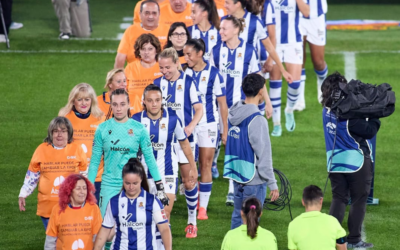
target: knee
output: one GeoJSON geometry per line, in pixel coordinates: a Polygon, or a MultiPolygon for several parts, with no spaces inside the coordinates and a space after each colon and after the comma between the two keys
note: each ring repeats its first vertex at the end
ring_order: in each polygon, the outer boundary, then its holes
{"type": "Polygon", "coordinates": [[[325,63],[324,57],[320,57],[322,58],[313,59],[313,63],[314,67],[315,70],[320,71],[324,70],[326,66],[326,61],[325,63]]]}

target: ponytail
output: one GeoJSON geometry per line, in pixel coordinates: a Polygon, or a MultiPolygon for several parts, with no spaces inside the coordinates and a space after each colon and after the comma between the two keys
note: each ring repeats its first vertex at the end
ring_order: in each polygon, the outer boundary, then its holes
{"type": "Polygon", "coordinates": [[[219,30],[220,26],[220,20],[216,6],[214,0],[197,0],[192,4],[198,4],[199,6],[202,11],[207,11],[208,13],[208,20],[215,28],[219,30]]]}
{"type": "Polygon", "coordinates": [[[203,39],[189,39],[185,45],[186,46],[191,46],[197,53],[201,51],[203,52],[203,57],[205,53],[205,43],[203,39]]]}
{"type": "Polygon", "coordinates": [[[259,11],[258,12],[253,4],[253,0],[233,0],[234,3],[240,2],[242,7],[242,8],[255,15],[256,15],[260,12],[259,11]]]}
{"type": "MultiPolygon", "coordinates": [[[[140,161],[136,158],[130,158],[129,160],[124,166],[122,170],[122,179],[128,174],[137,174],[141,179],[141,186],[145,191],[149,192],[149,188],[147,180],[147,178],[144,167],[143,166],[140,161]]],[[[124,187],[121,188],[124,190],[124,187]]]]}
{"type": "Polygon", "coordinates": [[[259,217],[261,216],[262,208],[260,201],[256,198],[255,197],[251,197],[244,201],[242,205],[242,209],[241,209],[246,218],[247,230],[247,235],[252,239],[254,239],[257,235],[257,231],[259,224],[259,217]]]}

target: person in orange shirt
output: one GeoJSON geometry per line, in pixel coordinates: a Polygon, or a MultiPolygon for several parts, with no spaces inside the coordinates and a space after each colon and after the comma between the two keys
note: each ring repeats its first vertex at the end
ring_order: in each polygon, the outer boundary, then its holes
{"type": "Polygon", "coordinates": [[[66,177],[74,173],[80,173],[87,176],[87,157],[82,148],[79,144],[73,142],[73,128],[69,120],[64,117],[56,117],[49,124],[47,137],[45,138],[43,143],[38,146],[33,155],[22,187],[19,196],[19,207],[20,211],[25,211],[26,201],[26,197],[31,195],[39,182],[38,193],[37,215],[41,217],[46,230],[52,208],[59,202],[59,187],[66,177]]]}
{"type": "Polygon", "coordinates": [[[218,14],[220,18],[228,14],[227,13],[227,12],[224,6],[225,4],[225,0],[212,0],[214,1],[217,8],[218,14]]]}
{"type": "MultiPolygon", "coordinates": [[[[140,24],[141,22],[140,12],[141,4],[144,0],[141,0],[137,2],[134,9],[133,20],[133,24],[138,23],[140,24]]],[[[169,2],[168,0],[156,0],[160,8],[162,8],[166,5],[170,3],[169,2]]]]}
{"type": "Polygon", "coordinates": [[[136,113],[142,111],[142,97],[145,87],[153,82],[157,78],[163,76],[159,69],[159,65],[157,61],[158,56],[161,52],[161,46],[159,41],[154,35],[150,34],[142,34],[136,41],[134,46],[135,50],[135,55],[139,60],[129,63],[125,69],[125,74],[128,80],[128,90],[131,108],[131,113],[136,113]]]}
{"type": "Polygon", "coordinates": [[[161,9],[161,12],[160,23],[166,25],[170,26],[172,23],[177,22],[181,22],[185,23],[186,27],[192,25],[191,12],[192,4],[188,2],[186,1],[188,0],[169,0],[169,4],[165,4],[161,9]]]}
{"type": "Polygon", "coordinates": [[[127,83],[125,74],[123,68],[116,68],[118,69],[113,69],[108,72],[106,78],[106,83],[104,87],[107,91],[108,92],[103,92],[102,95],[97,96],[98,107],[99,107],[101,111],[106,115],[105,120],[107,120],[112,117],[112,111],[110,107],[110,95],[114,90],[119,89],[127,89],[127,83]]]}
{"type": "MultiPolygon", "coordinates": [[[[84,83],[80,83],[73,88],[70,93],[67,104],[62,108],[60,110],[58,115],[68,118],[74,129],[74,134],[73,138],[76,143],[80,144],[83,150],[86,154],[88,163],[90,163],[94,134],[99,124],[104,121],[104,113],[99,109],[95,92],[91,85],[84,83]]],[[[101,178],[103,171],[103,160],[100,164],[95,184],[96,190],[96,194],[95,194],[97,201],[99,196],[101,183],[101,178]]]]}
{"type": "Polygon", "coordinates": [[[89,249],[93,249],[93,242],[101,227],[102,219],[99,207],[96,204],[96,199],[93,194],[95,189],[92,183],[86,178],[79,174],[74,174],[67,177],[61,186],[59,192],[59,203],[53,207],[46,233],[46,238],[44,248],[46,250],[52,250],[89,249]]]}
{"type": "Polygon", "coordinates": [[[164,49],[172,47],[177,51],[182,68],[185,70],[186,66],[186,61],[184,58],[183,48],[186,43],[190,38],[191,40],[191,36],[187,27],[184,22],[174,22],[171,26],[168,33],[168,39],[167,43],[164,47],[164,49]]]}
{"type": "Polygon", "coordinates": [[[154,0],[146,0],[141,3],[141,10],[140,14],[142,22],[130,26],[125,32],[122,38],[118,48],[117,53],[115,60],[114,68],[124,68],[125,62],[130,63],[136,60],[134,52],[134,45],[138,37],[142,34],[146,33],[150,33],[154,35],[159,39],[161,44],[164,45],[167,40],[167,33],[168,27],[160,22],[159,23],[160,13],[160,9],[158,3],[154,0]]]}

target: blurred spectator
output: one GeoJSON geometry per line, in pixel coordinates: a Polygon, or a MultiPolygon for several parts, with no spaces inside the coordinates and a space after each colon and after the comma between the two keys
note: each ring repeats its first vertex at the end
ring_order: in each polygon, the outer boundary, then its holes
{"type": "Polygon", "coordinates": [[[165,4],[161,9],[161,14],[160,23],[162,23],[166,25],[170,25],[175,22],[183,22],[188,27],[192,25],[194,25],[193,24],[191,16],[191,6],[193,5],[185,0],[169,0],[169,4],[165,4]]]}
{"type": "MultiPolygon", "coordinates": [[[[142,20],[140,15],[141,3],[146,0],[141,0],[137,2],[134,9],[133,21],[134,25],[136,23],[141,23],[141,19],[142,20]]],[[[161,9],[164,5],[169,4],[169,1],[167,0],[155,0],[158,4],[161,9]]]]}
{"type": "Polygon", "coordinates": [[[59,39],[68,40],[71,36],[80,37],[89,37],[91,33],[89,14],[89,6],[86,0],[52,0],[53,5],[57,16],[59,20],[59,24],[60,32],[59,39]]]}
{"type": "Polygon", "coordinates": [[[183,48],[186,43],[190,38],[191,40],[191,36],[187,27],[184,22],[174,22],[170,27],[170,28],[168,32],[168,39],[167,43],[164,48],[164,49],[172,47],[173,48],[177,51],[179,58],[179,60],[182,65],[182,66],[187,63],[186,62],[184,58],[183,48]]]}

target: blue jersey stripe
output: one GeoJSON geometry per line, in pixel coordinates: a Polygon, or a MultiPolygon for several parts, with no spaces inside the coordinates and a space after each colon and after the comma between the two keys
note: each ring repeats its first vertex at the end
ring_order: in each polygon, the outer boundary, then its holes
{"type": "Polygon", "coordinates": [[[296,5],[295,22],[296,41],[298,42],[302,42],[302,36],[300,30],[299,23],[300,13],[300,9],[299,11],[298,5],[296,5]]]}
{"type": "MultiPolygon", "coordinates": [[[[120,194],[110,199],[110,205],[113,216],[116,222],[116,228],[120,228],[119,213],[119,198],[120,194]]],[[[117,230],[115,237],[114,244],[114,249],[120,249],[121,238],[122,234],[121,230],[117,230]]]]}
{"type": "MultiPolygon", "coordinates": [[[[150,196],[151,195],[146,194],[145,198],[146,202],[146,209],[145,207],[146,213],[146,232],[152,232],[152,215],[153,209],[154,197],[150,196]]],[[[153,250],[153,245],[152,243],[153,239],[153,235],[148,233],[146,235],[146,244],[147,250],[153,250]]]]}

